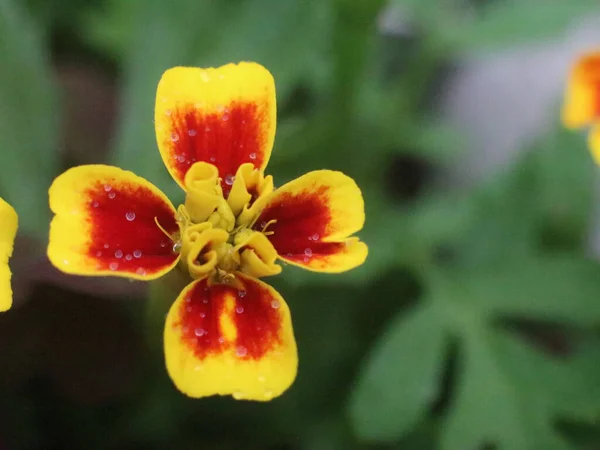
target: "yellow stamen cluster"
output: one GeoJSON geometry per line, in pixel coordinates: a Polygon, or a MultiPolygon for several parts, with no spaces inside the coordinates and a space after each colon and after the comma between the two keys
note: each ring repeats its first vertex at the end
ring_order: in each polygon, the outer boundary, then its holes
{"type": "Polygon", "coordinates": [[[229,282],[233,277],[234,272],[239,271],[255,277],[260,277],[278,274],[282,268],[276,264],[277,253],[265,235],[269,233],[252,229],[273,190],[273,183],[271,175],[266,177],[249,163],[240,166],[235,177],[231,182],[231,189],[229,196],[225,199],[216,167],[209,163],[197,162],[190,168],[185,177],[186,196],[185,203],[179,206],[177,218],[179,229],[179,235],[176,239],[175,250],[181,252],[181,264],[195,280],[209,276],[212,282],[229,282]]]}

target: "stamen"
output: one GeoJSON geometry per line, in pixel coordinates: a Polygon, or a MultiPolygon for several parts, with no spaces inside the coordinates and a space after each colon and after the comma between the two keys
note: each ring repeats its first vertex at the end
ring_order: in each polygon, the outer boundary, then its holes
{"type": "Polygon", "coordinates": [[[266,236],[273,235],[274,233],[274,231],[266,231],[267,228],[272,224],[276,223],[277,221],[276,219],[272,219],[263,226],[261,232],[266,236]]]}
{"type": "Polygon", "coordinates": [[[158,221],[157,217],[154,217],[154,220],[158,228],[174,243],[176,243],[176,240],[166,231],[164,227],[162,227],[158,221]]]}

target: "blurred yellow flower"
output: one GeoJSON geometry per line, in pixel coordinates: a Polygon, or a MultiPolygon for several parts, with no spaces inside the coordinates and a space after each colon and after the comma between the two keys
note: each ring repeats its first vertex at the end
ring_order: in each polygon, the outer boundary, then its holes
{"type": "Polygon", "coordinates": [[[592,155],[596,163],[600,165],[600,49],[586,54],[579,58],[571,69],[567,82],[562,111],[562,122],[567,128],[574,129],[590,126],[589,143],[592,155]]]}
{"type": "Polygon", "coordinates": [[[0,228],[0,312],[7,311],[12,305],[11,272],[8,263],[13,251],[14,241],[18,226],[18,217],[16,212],[7,202],[0,198],[0,222],[2,225],[0,228]]]}
{"type": "Polygon", "coordinates": [[[365,262],[368,246],[351,235],[360,230],[365,222],[363,197],[354,180],[339,172],[318,169],[275,189],[272,177],[264,174],[273,145],[276,123],[275,81],[265,68],[252,62],[207,69],[178,67],[165,71],[158,86],[155,110],[156,139],[164,164],[186,195],[184,204],[176,209],[159,189],[141,177],[115,167],[100,165],[77,166],[56,178],[49,191],[50,206],[55,215],[51,224],[48,255],[55,267],[70,274],[102,276],[111,275],[144,280],[156,279],[177,267],[189,274],[191,281],[169,309],[164,334],[164,347],[167,370],[176,386],[190,396],[231,395],[237,399],[267,401],[283,393],[292,383],[297,373],[297,352],[289,309],[282,297],[259,278],[280,273],[278,260],[317,272],[344,272],[365,262]]]}

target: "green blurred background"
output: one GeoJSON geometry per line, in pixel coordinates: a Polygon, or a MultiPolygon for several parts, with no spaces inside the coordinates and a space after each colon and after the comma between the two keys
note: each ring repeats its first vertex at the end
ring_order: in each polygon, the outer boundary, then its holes
{"type": "MultiPolygon", "coordinates": [[[[13,260],[15,307],[0,318],[0,449],[417,450],[537,450],[600,449],[600,267],[596,240],[600,200],[594,191],[596,170],[587,152],[584,134],[565,132],[558,123],[563,79],[576,55],[570,26],[600,15],[596,1],[575,0],[0,0],[0,194],[19,211],[21,226],[13,260]],[[314,168],[340,169],[357,180],[365,195],[367,222],[360,236],[371,248],[366,265],[339,277],[307,273],[289,267],[272,281],[291,306],[300,357],[298,380],[284,396],[266,404],[233,401],[230,397],[191,400],[178,393],[166,375],[160,346],[165,309],[176,295],[164,286],[109,279],[89,279],[60,275],[44,258],[48,224],[47,189],[54,177],[70,166],[88,163],[113,163],[150,179],[178,202],[182,197],[161,163],[154,139],[153,108],[156,84],[162,72],[173,65],[214,66],[241,60],[259,61],[274,73],[278,97],[278,132],[269,170],[279,184],[314,168]],[[529,94],[541,91],[545,100],[534,104],[529,94]],[[563,55],[545,64],[552,49],[563,55]],[[481,63],[490,77],[476,78],[481,63]],[[528,124],[525,134],[513,130],[528,124]]],[[[600,45],[598,32],[587,40],[589,46],[600,45]]]]}

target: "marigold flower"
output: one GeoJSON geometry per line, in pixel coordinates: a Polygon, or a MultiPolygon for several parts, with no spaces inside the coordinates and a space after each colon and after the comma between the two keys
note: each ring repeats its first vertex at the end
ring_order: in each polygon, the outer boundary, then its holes
{"type": "Polygon", "coordinates": [[[574,64],[569,75],[566,87],[562,112],[562,122],[567,128],[574,129],[590,126],[589,143],[592,155],[596,163],[600,165],[600,50],[585,54],[574,64]]]}
{"type": "Polygon", "coordinates": [[[175,209],[167,197],[154,185],[130,172],[104,165],[90,165],[73,168],[56,178],[49,191],[50,206],[55,215],[50,228],[48,255],[54,265],[66,273],[85,275],[111,275],[144,280],[156,279],[177,267],[192,278],[171,307],[165,324],[164,347],[167,370],[176,386],[188,396],[232,395],[236,399],[267,401],[281,394],[291,385],[297,373],[297,352],[288,305],[274,289],[258,279],[281,272],[277,260],[318,272],[343,272],[364,263],[368,247],[352,235],[364,226],[364,206],[361,192],[353,180],[340,172],[325,170],[313,171],[276,189],[271,176],[264,174],[273,145],[276,122],[275,85],[270,72],[254,62],[206,69],[178,67],[165,71],[158,85],[155,112],[157,144],[167,169],[186,194],[184,204],[175,209]]]}
{"type": "Polygon", "coordinates": [[[13,251],[14,242],[18,226],[18,217],[16,212],[7,202],[0,198],[0,222],[2,225],[0,228],[0,313],[9,310],[12,304],[11,272],[8,263],[13,251]]]}

